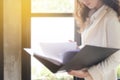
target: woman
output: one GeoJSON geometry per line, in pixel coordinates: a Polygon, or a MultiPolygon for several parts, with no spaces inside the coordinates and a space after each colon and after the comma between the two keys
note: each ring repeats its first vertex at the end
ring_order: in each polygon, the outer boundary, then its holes
{"type": "MultiPolygon", "coordinates": [[[[77,5],[76,11],[75,13],[75,17],[79,26],[80,26],[80,32],[82,36],[82,45],[86,45],[86,44],[98,46],[107,47],[116,48],[120,48],[120,19],[119,21],[120,11],[119,0],[79,0],[76,5],[77,5]]],[[[116,68],[120,63],[120,50],[119,50],[105,60],[98,64],[91,67],[87,69],[77,70],[72,70],[69,72],[67,72],[71,75],[73,75],[80,78],[84,78],[86,80],[117,80],[116,68]]]]}

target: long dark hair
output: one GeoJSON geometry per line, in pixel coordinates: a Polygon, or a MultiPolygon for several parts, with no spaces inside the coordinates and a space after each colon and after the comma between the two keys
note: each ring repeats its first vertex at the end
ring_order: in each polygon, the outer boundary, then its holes
{"type": "Polygon", "coordinates": [[[120,0],[103,0],[103,3],[108,6],[110,7],[117,12],[118,16],[120,16],[120,0]]]}
{"type": "MultiPolygon", "coordinates": [[[[85,27],[85,25],[84,25],[87,19],[89,11],[91,10],[89,9],[83,4],[78,0],[76,0],[76,6],[74,15],[77,22],[79,22],[79,26],[82,31],[85,27]]],[[[115,11],[116,11],[116,12],[119,18],[120,16],[120,0],[102,0],[104,4],[110,7],[115,11]]]]}

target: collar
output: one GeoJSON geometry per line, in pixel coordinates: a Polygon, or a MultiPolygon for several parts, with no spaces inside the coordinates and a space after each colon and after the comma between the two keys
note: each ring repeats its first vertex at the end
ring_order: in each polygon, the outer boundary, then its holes
{"type": "Polygon", "coordinates": [[[103,11],[108,9],[108,6],[105,5],[101,6],[90,18],[91,23],[92,22],[100,16],[98,15],[101,15],[103,11]]]}

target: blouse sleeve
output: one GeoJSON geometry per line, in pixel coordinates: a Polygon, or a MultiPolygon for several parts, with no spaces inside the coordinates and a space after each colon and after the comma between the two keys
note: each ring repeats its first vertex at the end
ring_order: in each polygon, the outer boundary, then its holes
{"type": "MultiPolygon", "coordinates": [[[[109,73],[115,69],[116,69],[116,68],[120,63],[120,50],[118,51],[116,52],[105,60],[98,64],[89,68],[88,71],[93,78],[93,80],[103,80],[101,78],[109,73]]],[[[112,16],[106,19],[110,21],[107,21],[106,25],[106,29],[107,41],[107,46],[110,47],[115,48],[119,48],[120,49],[120,23],[117,17],[114,17],[112,16]]]]}

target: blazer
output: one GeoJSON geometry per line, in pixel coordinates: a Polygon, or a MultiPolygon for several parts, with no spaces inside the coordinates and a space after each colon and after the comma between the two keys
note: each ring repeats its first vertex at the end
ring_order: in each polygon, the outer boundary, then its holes
{"type": "MultiPolygon", "coordinates": [[[[82,39],[82,45],[86,45],[87,44],[91,45],[107,47],[116,48],[120,48],[120,22],[118,18],[117,13],[111,8],[105,5],[104,5],[92,15],[90,19],[90,23],[88,27],[86,27],[84,31],[81,33],[82,39]]],[[[117,75],[116,68],[120,63],[120,50],[116,52],[112,55],[100,63],[89,68],[88,71],[93,78],[93,80],[117,80],[117,75]]],[[[88,77],[85,78],[85,80],[90,80],[88,75],[88,77]]]]}

